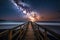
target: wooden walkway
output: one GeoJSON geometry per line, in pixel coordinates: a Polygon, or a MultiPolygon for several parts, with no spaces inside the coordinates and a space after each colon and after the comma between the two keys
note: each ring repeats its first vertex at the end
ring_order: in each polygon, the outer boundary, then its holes
{"type": "Polygon", "coordinates": [[[45,27],[44,25],[40,25],[32,22],[28,22],[21,25],[18,25],[18,26],[11,29],[7,29],[7,30],[6,29],[2,29],[2,30],[0,29],[1,32],[0,32],[0,40],[60,40],[60,34],[55,33],[55,32],[45,27]],[[40,30],[43,29],[44,31],[40,30]],[[17,29],[18,27],[19,29],[17,29]],[[36,30],[36,29],[38,29],[36,30]],[[51,33],[49,34],[49,33],[51,33]],[[17,29],[17,30],[16,30],[17,29]],[[51,34],[51,35],[50,35],[51,34]]]}
{"type": "Polygon", "coordinates": [[[28,28],[25,38],[25,40],[35,40],[34,31],[33,31],[31,23],[30,22],[28,28]]]}

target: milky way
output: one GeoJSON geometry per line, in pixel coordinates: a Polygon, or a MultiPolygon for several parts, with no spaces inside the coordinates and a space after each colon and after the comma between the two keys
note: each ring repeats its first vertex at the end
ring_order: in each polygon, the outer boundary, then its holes
{"type": "Polygon", "coordinates": [[[24,15],[23,17],[26,18],[26,19],[34,22],[34,21],[38,21],[40,18],[41,17],[37,14],[38,13],[34,11],[29,7],[31,6],[21,1],[17,0],[11,0],[11,1],[16,7],[16,8],[20,10],[24,15]]]}

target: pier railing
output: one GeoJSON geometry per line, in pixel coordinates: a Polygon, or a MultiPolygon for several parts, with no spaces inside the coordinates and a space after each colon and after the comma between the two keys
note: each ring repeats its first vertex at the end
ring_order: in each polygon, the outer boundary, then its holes
{"type": "MultiPolygon", "coordinates": [[[[28,25],[28,23],[24,23],[24,24],[18,26],[11,29],[7,29],[5,31],[2,32],[0,32],[0,40],[2,40],[3,39],[3,36],[6,36],[7,35],[7,37],[6,37],[7,39],[4,39],[4,40],[14,40],[15,39],[15,40],[22,40],[23,37],[25,34],[27,30],[27,29],[28,28],[27,25],[28,25]],[[15,39],[15,37],[17,38],[15,39]],[[17,35],[18,35],[18,36],[17,35]],[[17,37],[16,36],[17,36],[17,37]]],[[[3,29],[2,30],[3,30],[3,29]]]]}
{"type": "MultiPolygon", "coordinates": [[[[50,40],[50,38],[48,37],[48,34],[52,35],[56,40],[60,40],[60,34],[58,34],[52,30],[47,28],[44,26],[43,25],[40,25],[35,23],[35,27],[39,30],[40,38],[41,38],[41,40],[50,40]],[[43,31],[40,30],[41,28],[43,31]],[[45,31],[43,32],[43,31],[45,31]]],[[[52,37],[51,37],[52,38],[52,37]]]]}

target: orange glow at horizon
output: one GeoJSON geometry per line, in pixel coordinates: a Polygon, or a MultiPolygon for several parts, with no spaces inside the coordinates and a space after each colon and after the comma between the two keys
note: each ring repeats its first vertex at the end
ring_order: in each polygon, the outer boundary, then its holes
{"type": "Polygon", "coordinates": [[[40,16],[35,12],[31,12],[30,14],[32,15],[28,16],[28,19],[33,22],[38,21],[40,20],[40,16]]]}

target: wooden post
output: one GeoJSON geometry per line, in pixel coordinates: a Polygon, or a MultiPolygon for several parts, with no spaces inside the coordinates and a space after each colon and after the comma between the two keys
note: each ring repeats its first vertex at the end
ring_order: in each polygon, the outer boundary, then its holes
{"type": "Polygon", "coordinates": [[[21,40],[21,33],[22,29],[21,31],[21,25],[20,27],[19,31],[20,29],[19,34],[20,38],[19,39],[21,40]]]}
{"type": "Polygon", "coordinates": [[[44,40],[47,40],[47,30],[45,28],[44,36],[44,40]]]}
{"type": "Polygon", "coordinates": [[[39,25],[38,27],[38,32],[39,30],[39,25]]]}
{"type": "Polygon", "coordinates": [[[9,30],[9,37],[8,35],[9,39],[10,40],[12,40],[12,30],[9,30]]]}

